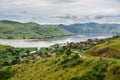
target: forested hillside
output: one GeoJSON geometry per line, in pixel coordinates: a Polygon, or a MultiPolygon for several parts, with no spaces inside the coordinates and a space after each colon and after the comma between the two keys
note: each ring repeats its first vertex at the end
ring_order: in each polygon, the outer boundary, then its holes
{"type": "Polygon", "coordinates": [[[105,23],[101,24],[92,22],[90,23],[81,23],[80,25],[80,23],[68,25],[61,25],[63,24],[59,25],[59,27],[67,30],[75,34],[88,34],[91,35],[89,34],[96,35],[111,35],[112,34],[113,35],[120,34],[120,24],[107,24],[109,23],[103,24],[105,23]]]}
{"type": "Polygon", "coordinates": [[[1,21],[0,22],[0,38],[3,39],[37,39],[48,38],[59,37],[68,36],[72,35],[72,33],[68,31],[58,27],[57,25],[40,25],[36,23],[31,22],[25,23],[16,22],[12,21],[3,20],[1,21]]]}
{"type": "Polygon", "coordinates": [[[23,23],[11,21],[6,20],[2,20],[1,22],[0,20],[0,38],[3,39],[38,39],[49,38],[60,37],[69,36],[74,34],[78,34],[87,35],[85,34],[91,35],[89,34],[96,35],[113,35],[120,34],[120,24],[105,24],[91,23],[93,22],[89,23],[77,24],[65,25],[59,24],[61,25],[41,25],[33,22],[23,23]]]}

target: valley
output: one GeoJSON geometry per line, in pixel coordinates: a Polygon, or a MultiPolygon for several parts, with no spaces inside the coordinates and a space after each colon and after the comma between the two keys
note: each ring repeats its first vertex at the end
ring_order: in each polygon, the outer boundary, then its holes
{"type": "Polygon", "coordinates": [[[120,0],[0,0],[0,80],[120,80],[120,0]]]}
{"type": "Polygon", "coordinates": [[[0,74],[4,76],[4,77],[1,78],[1,80],[7,79],[12,80],[25,80],[23,79],[28,80],[32,79],[35,80],[49,80],[47,79],[54,80],[77,80],[89,80],[87,79],[94,80],[117,80],[117,79],[119,80],[119,67],[120,69],[119,61],[120,63],[119,56],[120,52],[119,51],[119,47],[115,47],[118,46],[120,46],[119,43],[120,36],[115,36],[114,37],[103,39],[89,39],[86,41],[74,43],[73,42],[64,44],[57,44],[47,48],[42,48],[35,53],[33,54],[29,54],[29,53],[25,56],[20,57],[14,60],[18,60],[18,62],[14,64],[10,64],[9,66],[5,66],[1,67],[0,72],[0,74]],[[102,52],[104,52],[104,49],[106,49],[106,47],[108,47],[113,51],[111,52],[115,52],[115,56],[111,56],[112,53],[107,52],[101,53],[100,57],[99,55],[93,55],[96,51],[100,52],[99,51],[103,50],[102,52]],[[106,45],[106,46],[95,49],[97,47],[102,45],[106,45]],[[102,54],[104,54],[107,56],[102,56],[102,54]],[[19,60],[23,59],[22,60],[22,61],[19,60]],[[109,46],[108,44],[109,42],[109,46]]]}
{"type": "Polygon", "coordinates": [[[36,23],[31,22],[27,23],[22,23],[10,21],[0,21],[0,32],[1,30],[0,37],[0,80],[119,80],[120,72],[120,63],[119,65],[120,59],[120,52],[119,48],[120,48],[119,24],[99,24],[95,23],[77,24],[67,25],[69,26],[61,25],[40,25],[36,23]]]}

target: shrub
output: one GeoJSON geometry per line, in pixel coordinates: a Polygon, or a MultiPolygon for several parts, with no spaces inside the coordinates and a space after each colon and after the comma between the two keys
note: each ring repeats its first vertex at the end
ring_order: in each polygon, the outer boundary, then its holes
{"type": "Polygon", "coordinates": [[[107,62],[103,62],[105,61],[103,60],[101,61],[100,61],[93,67],[91,71],[86,72],[81,78],[80,76],[80,80],[103,80],[105,76],[104,73],[104,71],[105,73],[108,66],[107,62]]]}
{"type": "Polygon", "coordinates": [[[71,53],[71,49],[67,49],[64,53],[68,56],[71,55],[72,51],[71,53]]]}
{"type": "Polygon", "coordinates": [[[7,61],[6,61],[1,65],[4,66],[9,66],[11,64],[7,61]]]}
{"type": "Polygon", "coordinates": [[[9,79],[12,75],[13,74],[9,71],[0,71],[0,80],[5,80],[9,79]]]}
{"type": "Polygon", "coordinates": [[[72,78],[70,79],[72,80],[79,80],[79,77],[74,77],[72,78]]]}
{"type": "Polygon", "coordinates": [[[71,66],[72,67],[81,63],[83,63],[83,60],[79,59],[78,59],[72,63],[71,66]]]}
{"type": "Polygon", "coordinates": [[[120,66],[118,65],[116,65],[111,69],[112,73],[113,74],[120,74],[120,66]]]}
{"type": "Polygon", "coordinates": [[[79,55],[76,53],[74,53],[71,55],[73,59],[79,58],[79,55]]]}
{"type": "Polygon", "coordinates": [[[84,74],[80,79],[81,80],[103,80],[105,76],[104,75],[103,73],[94,71],[93,69],[92,71],[90,71],[84,74]]]}

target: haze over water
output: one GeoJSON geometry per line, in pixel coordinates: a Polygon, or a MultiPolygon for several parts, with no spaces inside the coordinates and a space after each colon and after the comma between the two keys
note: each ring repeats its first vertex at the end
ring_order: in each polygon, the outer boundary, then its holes
{"type": "Polygon", "coordinates": [[[14,47],[48,47],[52,45],[57,44],[71,42],[78,42],[85,41],[89,39],[97,39],[95,38],[100,39],[102,39],[110,37],[113,37],[111,36],[91,36],[79,35],[75,35],[77,36],[72,36],[68,38],[64,39],[60,40],[62,39],[54,40],[47,41],[45,40],[46,41],[36,40],[29,39],[23,40],[9,40],[5,39],[7,40],[1,39],[0,40],[0,44],[13,46],[14,47]]]}

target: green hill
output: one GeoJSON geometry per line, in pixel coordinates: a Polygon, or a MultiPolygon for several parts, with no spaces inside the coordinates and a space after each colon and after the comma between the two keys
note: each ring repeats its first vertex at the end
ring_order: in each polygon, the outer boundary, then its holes
{"type": "Polygon", "coordinates": [[[120,61],[116,59],[102,58],[102,59],[98,57],[87,57],[83,56],[81,57],[76,53],[71,53],[68,49],[64,54],[60,54],[56,56],[54,56],[47,58],[43,58],[39,60],[33,61],[29,61],[25,63],[13,65],[13,66],[4,67],[0,69],[0,76],[1,80],[7,80],[5,79],[14,80],[119,80],[120,78],[120,61]],[[6,76],[7,73],[7,78],[6,76]]]}
{"type": "Polygon", "coordinates": [[[108,40],[110,39],[104,41],[102,44],[99,44],[91,48],[87,53],[94,56],[100,56],[105,57],[116,58],[120,59],[120,38],[116,38],[118,39],[112,39],[108,40]]]}
{"type": "Polygon", "coordinates": [[[0,38],[5,39],[37,39],[46,38],[59,37],[72,35],[72,33],[68,31],[58,27],[57,25],[40,25],[36,23],[31,22],[27,23],[22,23],[11,21],[4,20],[0,21],[0,38]]]}
{"type": "MultiPolygon", "coordinates": [[[[2,80],[8,79],[11,80],[119,80],[120,78],[120,60],[116,58],[119,58],[119,52],[120,46],[119,40],[120,42],[120,38],[108,38],[110,39],[106,39],[101,43],[96,44],[96,45],[89,50],[88,51],[89,55],[91,52],[91,55],[95,52],[103,49],[103,51],[99,53],[102,54],[109,54],[109,56],[100,57],[98,57],[102,55],[96,55],[96,57],[84,55],[74,52],[74,50],[68,49],[65,50],[65,51],[53,56],[49,57],[45,57],[40,59],[41,60],[26,61],[23,63],[17,64],[10,66],[2,67],[0,70],[0,78],[2,80]],[[109,48],[109,50],[104,50],[105,47],[109,48]],[[111,56],[112,54],[116,55],[111,57],[111,56]],[[105,57],[109,57],[110,58],[103,58],[105,57]],[[104,51],[105,51],[105,53],[101,53],[104,51]]],[[[87,44],[89,44],[88,42],[87,44]]]]}
{"type": "MultiPolygon", "coordinates": [[[[45,48],[45,51],[43,48],[43,51],[48,52],[47,56],[43,55],[43,53],[41,55],[41,51],[35,54],[31,55],[32,56],[34,56],[38,54],[43,57],[37,60],[33,59],[28,60],[30,56],[26,56],[29,57],[24,62],[20,62],[14,65],[2,66],[0,69],[0,80],[120,80],[120,41],[119,43],[120,39],[119,37],[112,37],[114,38],[110,38],[103,40],[98,40],[95,42],[94,42],[95,40],[88,40],[87,42],[73,43],[68,43],[68,45],[59,47],[57,44],[55,49],[55,44],[52,48],[52,45],[50,51],[51,51],[53,47],[54,50],[53,53],[57,53],[58,54],[54,55],[49,52],[49,48],[45,48]],[[78,52],[82,50],[82,53],[78,52]],[[86,53],[88,54],[83,54],[86,53]],[[92,44],[93,43],[95,44],[92,44]],[[90,56],[91,55],[93,56],[90,56]]],[[[0,51],[5,51],[7,46],[2,46],[0,51]]]]}
{"type": "Polygon", "coordinates": [[[78,23],[69,25],[59,25],[59,27],[67,30],[75,34],[86,34],[91,35],[89,34],[94,35],[108,35],[112,34],[115,35],[120,34],[120,24],[112,24],[104,23],[98,24],[100,23],[89,22],[91,23],[80,23],[82,24],[78,23]]]}

